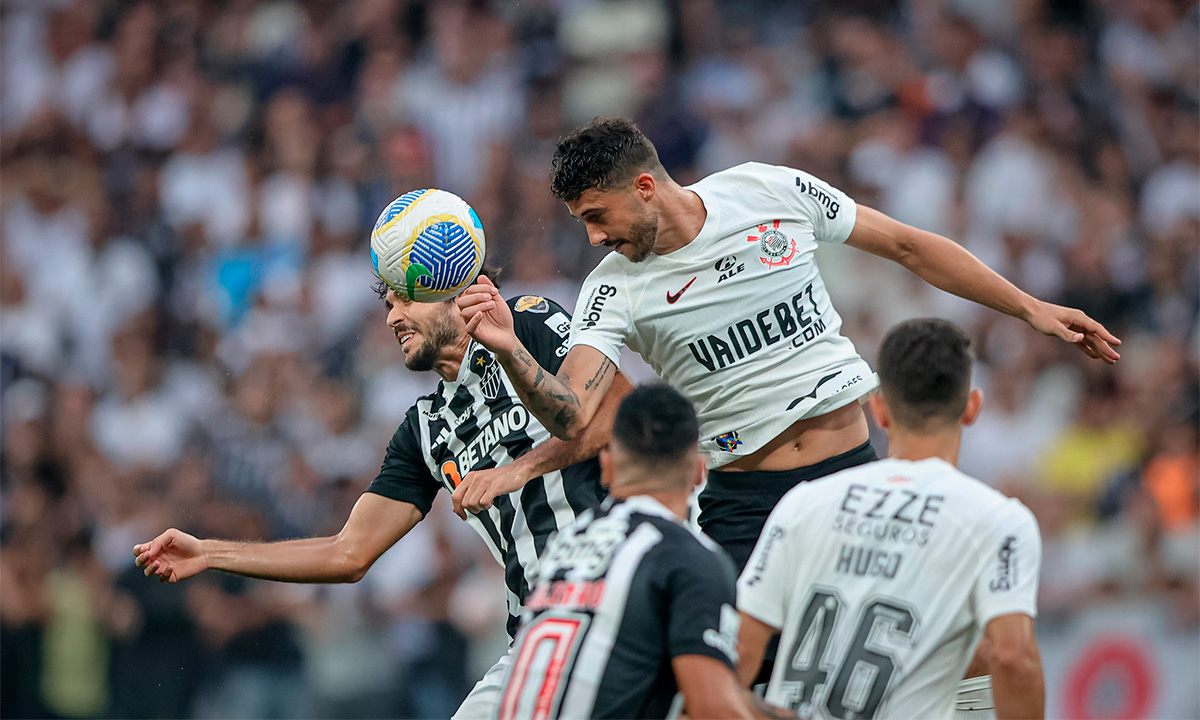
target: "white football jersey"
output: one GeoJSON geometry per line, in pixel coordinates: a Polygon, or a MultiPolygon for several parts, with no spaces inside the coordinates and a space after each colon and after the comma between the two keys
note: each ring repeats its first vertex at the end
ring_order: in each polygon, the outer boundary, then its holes
{"type": "Polygon", "coordinates": [[[815,718],[952,718],[956,690],[986,624],[998,616],[1018,613],[1035,617],[1041,546],[1036,520],[1025,506],[961,472],[939,458],[914,461],[888,459],[849,469],[793,488],[774,509],[738,584],[738,609],[782,631],[778,654],[765,700],[815,718]]]}
{"type": "Polygon", "coordinates": [[[698,236],[685,247],[666,255],[652,254],[638,264],[615,252],[605,257],[584,282],[573,321],[570,344],[593,346],[618,365],[623,344],[641,355],[662,379],[681,391],[696,406],[701,428],[700,447],[711,469],[758,450],[799,419],[824,414],[854,401],[878,385],[876,377],[849,340],[840,335],[841,318],[833,308],[813,257],[817,241],[843,243],[855,224],[856,206],[845,194],[796,169],[748,162],[710,176],[689,187],[702,199],[708,216],[698,236]]]}

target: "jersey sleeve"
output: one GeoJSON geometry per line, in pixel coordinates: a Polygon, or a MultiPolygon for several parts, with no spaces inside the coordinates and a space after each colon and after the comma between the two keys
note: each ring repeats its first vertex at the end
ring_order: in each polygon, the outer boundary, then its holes
{"type": "Polygon", "coordinates": [[[684,543],[666,550],[673,554],[667,579],[665,603],[669,614],[667,633],[668,655],[672,658],[683,655],[702,655],[715,658],[736,671],[739,618],[735,606],[736,583],[733,563],[715,544],[710,550],[689,535],[684,543]]]}
{"type": "Polygon", "coordinates": [[[1025,614],[1035,618],[1041,555],[1041,540],[1036,520],[1031,512],[1017,500],[1009,500],[999,517],[990,541],[984,548],[985,555],[983,569],[973,589],[973,602],[980,627],[997,617],[1008,614],[1025,614]]]}
{"type": "Polygon", "coordinates": [[[856,222],[857,205],[848,195],[808,173],[783,166],[774,166],[780,173],[780,179],[772,184],[786,204],[812,224],[815,240],[832,243],[843,243],[849,236],[856,222]]]}
{"type": "Polygon", "coordinates": [[[405,420],[395,432],[388,446],[379,473],[366,491],[395,500],[412,503],[425,515],[429,513],[436,494],[442,486],[431,474],[420,450],[418,425],[415,408],[410,410],[405,420]]]}
{"type": "Polygon", "coordinates": [[[630,302],[628,286],[612,273],[606,271],[604,261],[588,276],[581,290],[571,328],[569,348],[586,345],[597,349],[616,365],[620,366],[620,353],[627,340],[630,325],[629,312],[630,302]]]}
{"type": "Polygon", "coordinates": [[[552,374],[557,372],[566,354],[571,331],[571,316],[557,303],[544,297],[528,295],[510,299],[508,302],[513,312],[514,330],[517,336],[541,366],[552,374]]]}
{"type": "Polygon", "coordinates": [[[738,581],[738,609],[755,618],[777,629],[782,628],[786,614],[790,581],[795,573],[791,550],[796,530],[783,520],[791,514],[781,509],[791,504],[786,497],[770,515],[755,547],[738,581]]]}

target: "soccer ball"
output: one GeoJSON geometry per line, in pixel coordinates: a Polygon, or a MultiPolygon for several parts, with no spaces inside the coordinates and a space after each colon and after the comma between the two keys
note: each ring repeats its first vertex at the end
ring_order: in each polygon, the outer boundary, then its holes
{"type": "Polygon", "coordinates": [[[376,273],[400,297],[419,302],[438,302],[453,298],[467,288],[477,277],[485,254],[485,239],[482,224],[474,210],[455,194],[437,189],[421,189],[406,193],[390,203],[378,217],[371,235],[371,257],[376,273]]]}

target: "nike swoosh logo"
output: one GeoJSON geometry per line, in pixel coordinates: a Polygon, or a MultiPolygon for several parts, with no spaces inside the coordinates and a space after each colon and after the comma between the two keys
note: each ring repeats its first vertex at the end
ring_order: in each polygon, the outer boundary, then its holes
{"type": "Polygon", "coordinates": [[[816,384],[810,393],[797,398],[790,403],[787,409],[788,411],[792,409],[801,402],[806,399],[815,399],[817,391],[822,385],[841,374],[841,371],[839,371],[822,377],[816,384]]]}
{"type": "Polygon", "coordinates": [[[697,277],[693,277],[678,293],[673,294],[669,292],[666,293],[666,299],[669,304],[673,304],[678,301],[684,292],[693,284],[697,277]]]}

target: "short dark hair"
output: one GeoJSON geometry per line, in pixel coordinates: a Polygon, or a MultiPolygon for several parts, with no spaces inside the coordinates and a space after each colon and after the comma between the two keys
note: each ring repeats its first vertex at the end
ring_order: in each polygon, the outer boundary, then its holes
{"type": "MultiPolygon", "coordinates": [[[[501,269],[497,266],[490,265],[486,259],[481,267],[479,274],[487,276],[497,288],[500,286],[500,277],[502,273],[501,269]]],[[[372,289],[381,301],[386,297],[389,287],[382,277],[376,274],[375,280],[372,285],[372,289]]]]}
{"type": "Polygon", "coordinates": [[[660,178],[667,176],[654,146],[632,121],[622,118],[597,118],[590,123],[577,129],[559,141],[552,161],[553,169],[551,190],[555,197],[564,201],[575,201],[585,190],[594,189],[605,190],[629,181],[642,172],[648,172],[660,178]]]}
{"type": "Polygon", "coordinates": [[[969,395],[973,356],[970,339],[962,329],[948,321],[932,317],[906,321],[892,328],[885,336],[880,347],[877,368],[884,398],[893,417],[897,423],[911,429],[922,430],[932,425],[956,421],[964,412],[969,395]]]}
{"type": "Polygon", "coordinates": [[[655,383],[637,387],[624,398],[618,409],[614,420],[613,437],[624,451],[643,462],[654,464],[679,460],[697,447],[699,436],[698,420],[693,405],[675,389],[664,383],[655,383]]]}

